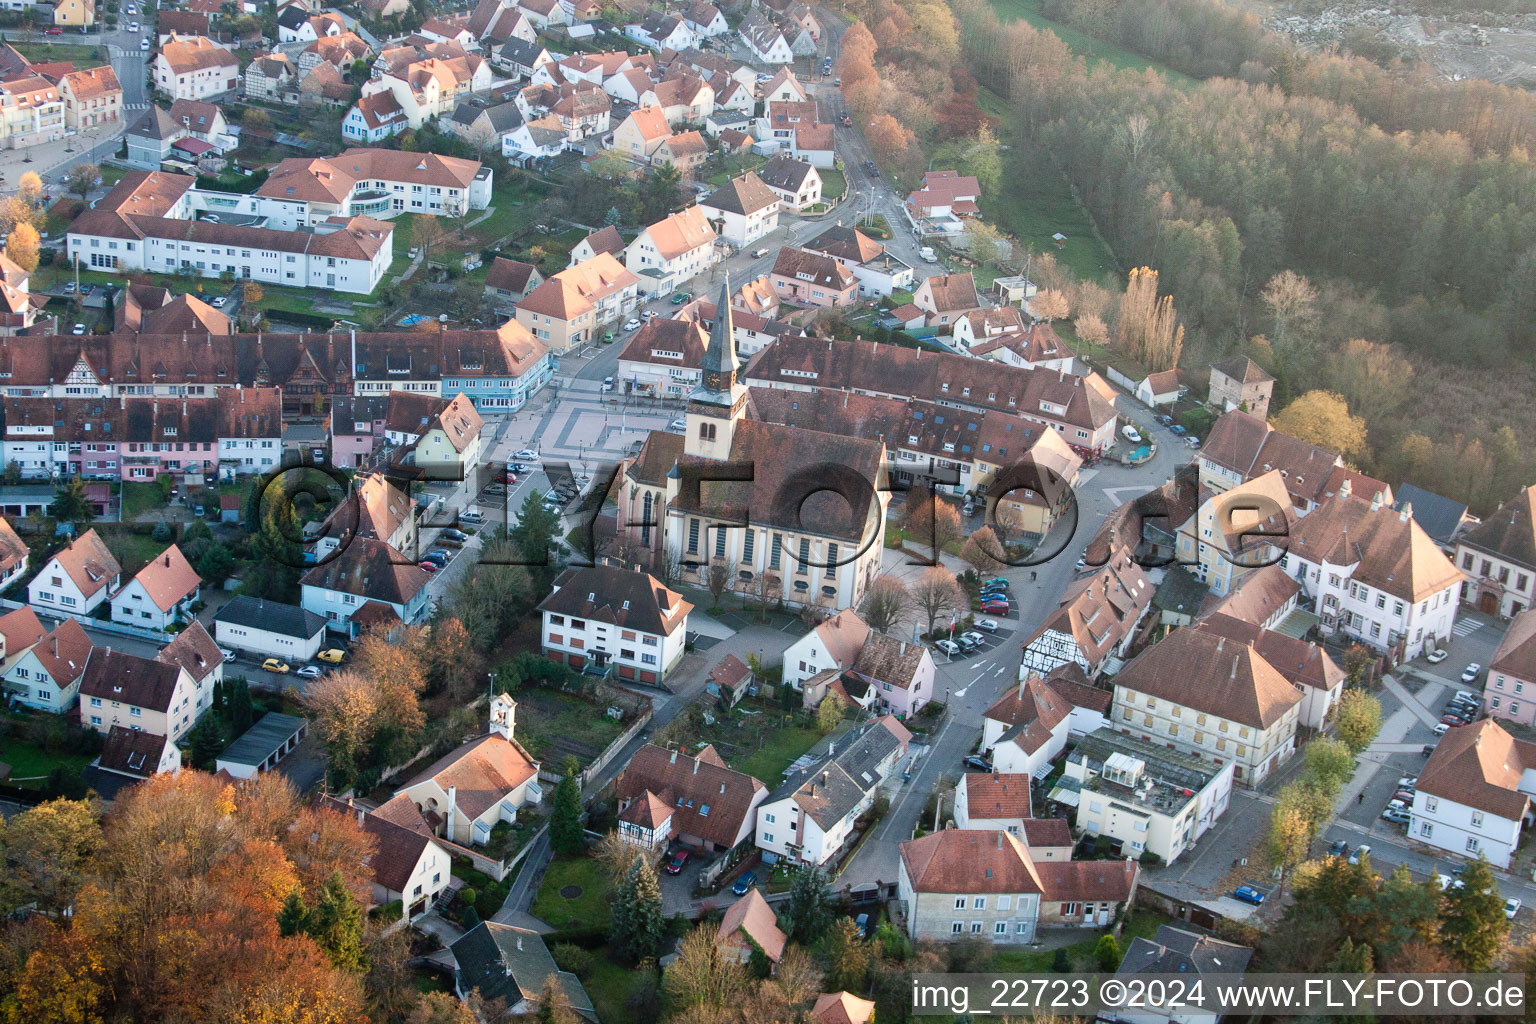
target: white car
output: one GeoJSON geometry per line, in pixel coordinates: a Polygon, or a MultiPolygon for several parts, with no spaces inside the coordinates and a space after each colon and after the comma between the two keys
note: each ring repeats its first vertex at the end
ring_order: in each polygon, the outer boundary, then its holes
{"type": "Polygon", "coordinates": [[[933,643],[934,649],[943,653],[951,659],[954,659],[962,654],[961,648],[955,643],[949,640],[940,640],[933,643]]]}
{"type": "Polygon", "coordinates": [[[216,296],[211,301],[211,305],[215,307],[221,307],[226,303],[227,299],[225,296],[216,296]]]}
{"type": "Polygon", "coordinates": [[[221,649],[221,653],[224,663],[232,663],[236,658],[236,652],[229,649],[221,649]]]}
{"type": "Polygon", "coordinates": [[[998,631],[999,627],[997,620],[990,618],[982,618],[975,620],[974,624],[977,629],[990,633],[994,633],[998,631]]]}
{"type": "Polygon", "coordinates": [[[1445,648],[1436,648],[1434,651],[1425,656],[1428,663],[1433,664],[1438,664],[1446,660],[1448,653],[1445,648]]]}
{"type": "Polygon", "coordinates": [[[1405,776],[1399,778],[1397,782],[1398,787],[1404,789],[1415,789],[1418,780],[1418,776],[1405,776]]]}
{"type": "Polygon", "coordinates": [[[609,375],[603,382],[600,389],[604,392],[610,392],[614,390],[615,386],[615,378],[609,375]]]}
{"type": "Polygon", "coordinates": [[[306,666],[297,670],[296,674],[301,678],[312,680],[320,679],[323,673],[321,669],[315,666],[306,666]]]}
{"type": "Polygon", "coordinates": [[[642,318],[648,321],[660,315],[656,311],[647,309],[642,312],[642,318]]]}
{"type": "Polygon", "coordinates": [[[682,418],[676,418],[669,423],[667,429],[672,432],[682,433],[686,431],[686,421],[682,418]]]}
{"type": "Polygon", "coordinates": [[[637,319],[631,319],[624,324],[623,331],[630,332],[638,330],[642,325],[641,321],[637,319]]]}
{"type": "Polygon", "coordinates": [[[1522,905],[1522,901],[1518,898],[1509,898],[1505,901],[1504,908],[1504,913],[1507,919],[1514,919],[1518,913],[1522,905]]]}
{"type": "Polygon", "coordinates": [[[128,27],[128,31],[132,32],[136,32],[140,31],[141,25],[136,21],[130,23],[128,27]]]}
{"type": "Polygon", "coordinates": [[[1365,858],[1369,856],[1372,848],[1368,845],[1362,844],[1351,853],[1348,859],[1348,864],[1353,865],[1357,865],[1365,858]]]}
{"type": "Polygon", "coordinates": [[[73,335],[84,335],[86,332],[85,324],[77,323],[73,325],[71,333],[73,335]]]}
{"type": "Polygon", "coordinates": [[[1121,429],[1122,435],[1128,440],[1133,443],[1139,444],[1142,440],[1141,436],[1134,426],[1130,424],[1126,424],[1121,429]]]}
{"type": "Polygon", "coordinates": [[[1449,731],[1449,726],[1444,723],[1436,723],[1432,728],[1433,735],[1442,736],[1449,731]]]}
{"type": "Polygon", "coordinates": [[[529,449],[524,449],[514,453],[514,458],[519,461],[537,461],[539,457],[538,453],[529,449]]]}
{"type": "Polygon", "coordinates": [[[140,48],[142,50],[149,50],[151,47],[150,39],[146,38],[141,39],[140,48]]]}
{"type": "Polygon", "coordinates": [[[1473,682],[1477,677],[1481,671],[1481,667],[1479,663],[1470,663],[1464,670],[1461,676],[1461,681],[1465,683],[1473,682]]]}

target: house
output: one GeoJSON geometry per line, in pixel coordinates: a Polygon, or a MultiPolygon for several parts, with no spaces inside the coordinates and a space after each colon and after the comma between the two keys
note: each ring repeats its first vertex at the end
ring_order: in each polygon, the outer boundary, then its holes
{"type": "Polygon", "coordinates": [[[111,617],[114,622],[162,630],[193,616],[191,606],[199,600],[201,578],[177,546],[173,544],[147,564],[138,574],[111,597],[111,617]]]}
{"type": "Polygon", "coordinates": [[[1486,614],[1512,618],[1536,603],[1536,515],[1536,486],[1524,489],[1477,525],[1467,530],[1455,543],[1455,562],[1467,576],[1459,598],[1486,614]]]}
{"type": "Polygon", "coordinates": [[[830,169],[836,166],[834,127],[830,124],[800,124],[795,127],[790,138],[790,155],[796,159],[822,169],[830,169]]]}
{"type": "Polygon", "coordinates": [[[781,960],[788,941],[787,936],[778,927],[775,913],[755,886],[726,909],[717,933],[716,944],[726,959],[745,964],[755,951],[761,951],[772,966],[781,960]]]}
{"type": "Polygon", "coordinates": [[[80,684],[93,650],[93,644],[76,619],[67,616],[50,632],[41,634],[41,623],[12,622],[9,615],[2,621],[7,627],[7,654],[4,678],[9,700],[17,704],[55,713],[64,713],[72,707],[79,693],[80,684]]]}
{"type": "Polygon", "coordinates": [[[618,534],[629,543],[653,552],[664,550],[682,561],[686,581],[703,580],[711,559],[723,560],[731,571],[732,589],[795,606],[827,609],[829,613],[857,605],[878,571],[884,505],[878,489],[885,468],[882,442],[747,420],[748,390],[740,381],[728,278],[722,282],[698,388],[689,393],[684,435],[651,431],[638,456],[626,462],[617,512],[618,534]],[[797,478],[808,466],[839,466],[851,496],[825,508],[812,497],[805,510],[783,496],[810,485],[810,478],[797,478]],[[757,466],[753,480],[708,488],[712,495],[706,502],[697,487],[684,487],[683,472],[700,472],[724,462],[757,466]],[[752,529],[738,529],[747,508],[752,509],[752,529]]]}
{"type": "Polygon", "coordinates": [[[563,1003],[576,1016],[595,1024],[597,1017],[590,998],[575,974],[559,970],[538,932],[490,921],[480,924],[450,944],[455,963],[455,992],[466,1001],[473,991],[487,1002],[496,1001],[505,1006],[508,1015],[531,1015],[539,1010],[549,978],[554,978],[563,1003]]]}
{"type": "MultiPolygon", "coordinates": [[[[1181,975],[1197,981],[1206,974],[1230,981],[1230,976],[1244,974],[1254,952],[1252,948],[1221,940],[1209,935],[1165,924],[1160,926],[1154,937],[1134,936],[1115,975],[1133,984],[1136,975],[1181,975]]],[[[1203,1012],[1193,1007],[1169,1010],[1150,1008],[1118,1009],[1103,1018],[1128,1024],[1218,1024],[1221,1014],[1213,1012],[1203,1012]]]]}
{"type": "Polygon", "coordinates": [[[239,61],[232,53],[205,37],[173,38],[161,47],[152,64],[154,86],[173,99],[209,100],[225,98],[239,90],[239,61]]]}
{"type": "Polygon", "coordinates": [[[745,247],[777,228],[779,219],[780,199],[756,174],[748,171],[700,199],[698,204],[705,212],[718,236],[738,247],[745,247]]]}
{"type": "Polygon", "coordinates": [[[1291,437],[1273,429],[1266,421],[1237,410],[1219,415],[1197,456],[1200,485],[1218,492],[1274,470],[1280,470],[1298,514],[1304,516],[1339,492],[1346,479],[1355,493],[1367,499],[1377,497],[1389,506],[1394,501],[1391,486],[1346,467],[1338,454],[1291,437]]]}
{"type": "Polygon", "coordinates": [[[53,23],[58,26],[69,28],[79,28],[82,32],[95,24],[95,0],[58,0],[53,6],[53,23]]]}
{"type": "Polygon", "coordinates": [[[738,27],[739,36],[758,65],[787,65],[793,63],[795,55],[779,26],[763,14],[761,10],[754,8],[743,18],[738,27]]]}
{"type": "Polygon", "coordinates": [[[220,646],[247,652],[257,658],[277,657],[290,664],[302,664],[313,660],[324,644],[326,621],[324,617],[299,607],[238,594],[220,609],[214,618],[216,639],[220,646]]]}
{"type": "Polygon", "coordinates": [[[960,937],[983,937],[1000,944],[1025,944],[1034,941],[1043,927],[1101,928],[1113,922],[1118,911],[1132,900],[1138,881],[1138,865],[1134,860],[1036,861],[1024,840],[1005,831],[947,829],[901,843],[897,896],[906,906],[906,931],[912,939],[953,940],[960,937]]]}
{"type": "Polygon", "coordinates": [[[790,776],[764,800],[757,813],[756,842],[765,863],[775,864],[782,858],[794,865],[832,866],[852,838],[854,823],[872,806],[883,782],[894,772],[900,759],[906,755],[911,733],[890,714],[857,725],[836,740],[825,757],[811,767],[790,776]]]}
{"type": "Polygon", "coordinates": [[[196,686],[186,668],[177,662],[147,659],[123,652],[104,649],[90,653],[79,687],[81,722],[105,735],[114,725],[164,736],[174,742],[187,733],[211,702],[211,688],[206,694],[208,700],[200,701],[196,686]]]}
{"type": "Polygon", "coordinates": [[[1411,840],[1467,858],[1485,857],[1491,866],[1507,870],[1531,812],[1531,798],[1536,792],[1536,745],[1514,738],[1492,718],[1451,729],[1441,737],[1419,774],[1408,831],[1411,840]]]}
{"type": "Polygon", "coordinates": [[[107,772],[142,781],[158,774],[176,774],[181,769],[182,762],[179,748],[165,736],[115,725],[107,733],[101,751],[92,766],[107,772]]]}
{"type": "Polygon", "coordinates": [[[655,684],[665,679],[683,657],[687,628],[687,617],[693,606],[647,573],[611,566],[568,569],[555,579],[552,592],[538,607],[543,617],[542,646],[547,657],[575,668],[613,669],[620,678],[655,684]]]}
{"type": "Polygon", "coordinates": [[[554,58],[546,48],[534,41],[529,41],[515,36],[505,42],[492,58],[492,63],[502,70],[520,78],[531,78],[542,66],[553,63],[554,58]]]}
{"type": "Polygon", "coordinates": [[[343,799],[323,797],[317,803],[340,814],[355,816],[361,829],[374,839],[374,850],[366,862],[372,874],[371,905],[377,907],[400,902],[402,920],[411,921],[429,911],[451,880],[451,858],[446,849],[435,841],[429,829],[418,829],[399,824],[365,808],[350,797],[343,799]]]}
{"type": "Polygon", "coordinates": [[[490,45],[515,41],[533,45],[537,35],[528,19],[511,0],[479,0],[467,23],[468,32],[487,52],[494,48],[490,45]]]}
{"type": "Polygon", "coordinates": [[[327,517],[314,539],[315,554],[317,561],[354,537],[383,541],[398,551],[415,552],[418,533],[418,522],[414,503],[407,493],[394,485],[386,475],[374,471],[354,480],[352,489],[327,517]]]}
{"type": "Polygon", "coordinates": [[[568,266],[575,266],[594,258],[600,254],[608,254],[617,259],[621,258],[626,246],[616,226],[609,225],[589,234],[573,247],[568,266]]]}
{"type": "Polygon", "coordinates": [[[523,166],[550,159],[565,151],[568,140],[567,131],[556,114],[549,114],[522,123],[502,138],[502,152],[503,156],[523,166]]]}
{"type": "Polygon", "coordinates": [[[415,625],[427,615],[429,574],[384,541],[356,535],[341,546],[339,551],[301,577],[301,605],[305,610],[325,617],[330,630],[355,638],[367,625],[381,622],[415,625]]]}
{"type": "Polygon", "coordinates": [[[1134,392],[1136,398],[1147,406],[1156,408],[1175,404],[1185,391],[1180,382],[1178,369],[1171,369],[1148,375],[1136,384],[1134,392]]]}
{"type": "Polygon", "coordinates": [[[341,129],[342,136],[349,141],[365,143],[371,145],[403,132],[410,126],[405,110],[391,92],[379,92],[359,98],[344,116],[341,129]]]}
{"type": "Polygon", "coordinates": [[[640,44],[656,50],[681,50],[694,46],[698,41],[697,34],[684,18],[652,11],[646,14],[642,22],[625,26],[625,34],[640,44]]]}
{"type": "Polygon", "coordinates": [[[620,837],[626,842],[647,850],[663,850],[671,840],[711,853],[734,849],[752,836],[759,808],[769,792],[759,780],[728,768],[712,746],[706,746],[693,756],[649,743],[636,752],[617,779],[620,837]]]}
{"type": "Polygon", "coordinates": [[[1043,777],[1066,746],[1069,735],[1084,735],[1104,725],[1112,694],[1092,686],[1076,665],[1069,664],[1055,670],[1048,679],[1030,676],[1006,692],[984,713],[981,749],[990,755],[995,771],[1043,777]]]}
{"type": "Polygon", "coordinates": [[[874,1019],[875,1001],[862,999],[845,991],[819,994],[809,1019],[815,1024],[869,1024],[874,1019]]]}
{"type": "Polygon", "coordinates": [[[430,57],[407,65],[398,71],[390,71],[371,78],[361,86],[364,97],[389,91],[405,111],[407,121],[413,129],[434,118],[448,114],[468,96],[489,92],[494,77],[490,63],[475,54],[445,58],[430,57]]]}
{"type": "Polygon", "coordinates": [[[1154,588],[1128,548],[1117,548],[1105,564],[1086,577],[1069,584],[1057,608],[1025,643],[1020,669],[1021,679],[1029,672],[1044,677],[1063,664],[1077,664],[1090,680],[1124,657],[1152,600],[1154,588]]]}
{"type": "Polygon", "coordinates": [[[690,206],[647,227],[626,247],[625,266],[638,280],[640,290],[647,295],[664,295],[676,290],[715,263],[715,243],[718,236],[710,225],[705,211],[697,206],[690,206]]]}
{"type": "Polygon", "coordinates": [[[1291,527],[1297,522],[1281,472],[1275,469],[1231,489],[1210,494],[1191,517],[1176,526],[1178,561],[1220,598],[1230,592],[1244,577],[1263,567],[1277,563],[1289,545],[1291,527]]]}
{"type": "Polygon", "coordinates": [[[401,391],[390,392],[390,409],[385,428],[387,442],[406,451],[404,461],[411,465],[428,480],[458,482],[470,475],[481,462],[483,420],[470,400],[461,392],[447,399],[401,391]]]}
{"type": "Polygon", "coordinates": [[[388,413],[388,396],[375,395],[366,397],[338,396],[332,400],[329,417],[331,426],[330,457],[333,464],[342,468],[361,469],[368,465],[375,453],[384,447],[384,423],[388,413]]]}
{"type": "Polygon", "coordinates": [[[26,573],[29,563],[30,550],[17,534],[8,520],[0,515],[0,590],[6,589],[26,573]]]}
{"type": "Polygon", "coordinates": [[[1024,836],[1025,823],[1034,819],[1031,802],[1031,778],[1029,774],[994,772],[968,772],[963,774],[955,791],[954,820],[957,828],[1000,829],[1018,836],[1024,836]]]}
{"type": "Polygon", "coordinates": [[[760,93],[765,104],[789,102],[805,102],[810,98],[805,87],[798,79],[792,67],[785,66],[776,71],[768,81],[763,84],[760,93]]]}
{"type": "Polygon", "coordinates": [[[123,105],[123,88],[110,64],[87,70],[71,72],[61,77],[58,83],[58,93],[64,104],[65,123],[68,128],[87,131],[104,125],[115,124],[121,120],[123,105]]]}
{"type": "Polygon", "coordinates": [[[1233,760],[1210,761],[1104,727],[1079,739],[1067,755],[1064,772],[1048,794],[1050,802],[1075,808],[1077,829],[1090,836],[1105,836],[1119,842],[1119,855],[1138,860],[1151,856],[1168,865],[1193,848],[1197,840],[1212,828],[1229,807],[1234,778],[1233,760]]]}
{"type": "Polygon", "coordinates": [[[126,132],[127,152],[127,161],[137,167],[158,171],[162,162],[169,157],[173,143],[188,136],[186,128],[173,121],[165,110],[153,104],[126,132]]]}
{"type": "Polygon", "coordinates": [[[1404,651],[1429,652],[1451,637],[1465,576],[1422,530],[1406,508],[1395,512],[1379,495],[1368,499],[1353,496],[1351,480],[1345,479],[1336,495],[1295,524],[1282,566],[1302,587],[1303,599],[1313,602],[1324,633],[1342,633],[1381,651],[1403,645],[1404,651]]]}
{"type": "Polygon", "coordinates": [[[708,158],[708,145],[696,129],[669,136],[659,145],[651,157],[653,167],[669,164],[675,167],[684,181],[691,181],[708,158]]]}
{"type": "Polygon", "coordinates": [[[223,681],[224,663],[223,653],[203,626],[194,619],[154,656],[154,660],[179,667],[187,673],[191,680],[198,714],[212,705],[214,689],[223,681]]]}
{"type": "Polygon", "coordinates": [[[1208,404],[1227,412],[1238,410],[1260,419],[1266,419],[1276,379],[1245,355],[1211,364],[1208,397],[1208,404]]]}
{"type": "Polygon", "coordinates": [[[468,21],[433,17],[425,20],[417,30],[420,35],[435,41],[456,43],[467,50],[478,46],[476,34],[470,29],[468,21]]]}
{"type": "Polygon", "coordinates": [[[1300,722],[1307,727],[1321,732],[1341,698],[1347,676],[1321,645],[1294,637],[1218,612],[1214,612],[1198,624],[1197,628],[1252,647],[1302,694],[1300,722]]]}
{"type": "Polygon", "coordinates": [[[563,353],[598,340],[597,328],[617,321],[637,306],[640,279],[617,261],[612,254],[605,253],[556,273],[530,292],[517,304],[516,320],[545,346],[557,353],[563,353]]]}
{"type": "Polygon", "coordinates": [[[434,834],[457,846],[484,845],[497,822],[516,822],[518,809],[542,801],[542,791],[537,783],[539,766],[515,740],[515,701],[505,693],[496,695],[490,706],[491,733],[465,743],[441,758],[404,785],[377,811],[396,823],[419,828],[424,821],[434,834]]]}
{"type": "Polygon", "coordinates": [[[1129,662],[1114,679],[1113,723],[1123,732],[1195,756],[1234,762],[1235,782],[1254,787],[1293,754],[1303,695],[1252,647],[1208,631],[1186,628],[1176,630],[1129,662]]]}
{"type": "Polygon", "coordinates": [[[46,634],[46,630],[41,621],[30,607],[24,606],[0,616],[0,682],[8,674],[11,667],[46,634]]]}
{"type": "Polygon", "coordinates": [[[904,211],[912,228],[921,233],[957,234],[964,230],[964,221],[979,214],[980,185],[974,176],[961,175],[954,170],[928,171],[923,177],[920,187],[908,195],[904,202],[904,211]]]}
{"type": "Polygon", "coordinates": [[[501,152],[507,141],[524,122],[524,117],[515,101],[488,106],[477,103],[459,103],[450,117],[441,120],[440,124],[444,131],[450,131],[483,150],[501,152]]]}
{"type": "MultiPolygon", "coordinates": [[[[839,224],[824,231],[803,246],[804,250],[830,256],[852,272],[857,281],[860,297],[888,297],[894,290],[911,290],[913,283],[913,268],[887,251],[885,246],[856,228],[839,224]]],[[[815,175],[815,170],[808,165],[786,160],[790,164],[805,168],[815,175]]],[[[818,197],[820,187],[818,174],[815,187],[818,197]]],[[[956,324],[956,340],[959,340],[959,324],[956,324]]]]}
{"type": "Polygon", "coordinates": [[[916,713],[933,698],[935,667],[930,651],[925,645],[878,631],[870,631],[854,662],[845,670],[844,677],[851,676],[869,688],[877,711],[890,713],[902,720],[916,713]]]}
{"type": "Polygon", "coordinates": [[[1023,310],[1013,306],[999,306],[990,308],[978,308],[962,315],[953,322],[951,333],[954,346],[975,351],[979,346],[998,338],[1025,333],[1031,327],[1025,323],[1023,310]]]}
{"type": "MultiPolygon", "coordinates": [[[[65,101],[53,79],[41,73],[42,65],[35,66],[23,61],[21,66],[7,69],[0,83],[0,145],[12,149],[21,149],[57,140],[65,134],[65,101]]],[[[72,0],[77,8],[84,0],[72,0]]],[[[72,69],[71,63],[58,67],[72,69]]]]}
{"type": "Polygon", "coordinates": [[[738,703],[752,685],[754,676],[748,665],[732,654],[728,654],[711,669],[705,685],[706,692],[726,707],[731,707],[738,703]]]}
{"type": "Polygon", "coordinates": [[[637,162],[648,162],[661,144],[672,135],[672,129],[660,107],[652,106],[641,106],[629,114],[614,131],[611,149],[637,162]]]}
{"type": "Polygon", "coordinates": [[[485,286],[487,295],[497,308],[509,311],[524,297],[544,282],[544,277],[534,265],[498,256],[494,259],[490,268],[487,272],[485,286]]]}
{"type": "Polygon", "coordinates": [[[216,760],[216,770],[228,772],[233,778],[250,779],[263,772],[270,771],[302,742],[308,731],[308,719],[270,711],[261,716],[246,732],[232,742],[216,760]]]}
{"type": "Polygon", "coordinates": [[[805,681],[820,673],[831,670],[839,673],[853,664],[871,631],[868,625],[852,608],[847,608],[826,619],[786,649],[782,657],[782,679],[784,684],[800,689],[805,681]]]}
{"type": "Polygon", "coordinates": [[[65,615],[88,615],[120,585],[121,568],[104,541],[94,529],[89,529],[48,560],[28,585],[28,604],[34,608],[65,615]]]}
{"type": "Polygon", "coordinates": [[[927,326],[933,327],[949,325],[980,307],[980,301],[975,288],[973,275],[967,272],[958,274],[935,275],[924,279],[914,291],[913,304],[927,314],[927,326]]]}
{"type": "Polygon", "coordinates": [[[822,202],[822,182],[819,172],[810,164],[787,155],[781,154],[773,157],[756,172],[760,179],[779,196],[783,208],[799,212],[822,202]]]}
{"type": "Polygon", "coordinates": [[[1483,693],[1483,708],[1490,717],[1514,721],[1526,725],[1536,722],[1536,662],[1536,610],[1527,609],[1516,615],[1501,640],[1489,665],[1483,693]]]}
{"type": "Polygon", "coordinates": [[[729,27],[723,14],[718,7],[706,0],[694,0],[683,13],[682,17],[684,22],[699,39],[706,39],[727,34],[729,27]]]}
{"type": "Polygon", "coordinates": [[[552,25],[568,24],[569,17],[558,0],[519,0],[518,7],[536,29],[543,30],[552,25]]]}
{"type": "Polygon", "coordinates": [[[806,250],[784,247],[779,252],[769,277],[781,300],[799,306],[826,308],[845,308],[858,302],[858,278],[835,258],[806,250]]]}

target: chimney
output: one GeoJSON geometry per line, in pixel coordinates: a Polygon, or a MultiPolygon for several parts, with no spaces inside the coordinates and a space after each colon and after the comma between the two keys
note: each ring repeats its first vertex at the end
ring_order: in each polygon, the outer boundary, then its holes
{"type": "Polygon", "coordinates": [[[675,765],[677,757],[677,751],[673,749],[670,755],[669,764],[675,765]]]}
{"type": "Polygon", "coordinates": [[[456,794],[456,785],[448,786],[447,821],[445,837],[450,843],[455,841],[456,794]]]}
{"type": "Polygon", "coordinates": [[[1404,523],[1408,522],[1412,515],[1412,508],[1411,503],[1405,502],[1402,508],[1399,512],[1399,520],[1404,523]]]}
{"type": "Polygon", "coordinates": [[[829,780],[829,771],[823,771],[822,776],[822,782],[823,786],[827,785],[829,780]]]}
{"type": "Polygon", "coordinates": [[[1372,497],[1370,507],[1372,512],[1379,510],[1382,506],[1382,495],[1380,491],[1377,491],[1372,497]]]}
{"type": "Polygon", "coordinates": [[[1000,852],[1003,848],[1003,831],[997,831],[997,848],[1000,852]]]}
{"type": "Polygon", "coordinates": [[[1339,490],[1339,495],[1347,497],[1352,495],[1352,484],[1350,479],[1346,477],[1341,484],[1339,490]]]}
{"type": "Polygon", "coordinates": [[[1230,679],[1236,679],[1239,661],[1239,655],[1234,654],[1233,665],[1230,679]]]}
{"type": "Polygon", "coordinates": [[[519,933],[516,938],[516,947],[520,952],[523,948],[523,936],[519,933]]]}
{"type": "Polygon", "coordinates": [[[1219,653],[1223,650],[1224,644],[1224,637],[1218,637],[1218,641],[1216,649],[1219,653]]]}

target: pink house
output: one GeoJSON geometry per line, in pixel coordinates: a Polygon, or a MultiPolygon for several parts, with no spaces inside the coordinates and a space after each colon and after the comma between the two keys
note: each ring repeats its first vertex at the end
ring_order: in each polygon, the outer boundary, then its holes
{"type": "Polygon", "coordinates": [[[921,644],[899,639],[889,634],[870,631],[852,666],[844,676],[852,675],[869,686],[875,697],[874,704],[877,710],[890,712],[902,719],[916,712],[933,698],[935,665],[927,647],[921,644]]]}
{"type": "Polygon", "coordinates": [[[385,442],[385,426],[388,410],[388,399],[384,396],[361,397],[337,396],[333,402],[331,412],[331,460],[334,465],[341,468],[354,469],[367,467],[374,452],[382,448],[385,442]]]}
{"type": "Polygon", "coordinates": [[[1490,663],[1483,698],[1484,709],[1490,717],[1514,721],[1527,725],[1536,724],[1536,610],[1525,610],[1514,618],[1490,663]]]}
{"type": "Polygon", "coordinates": [[[787,247],[781,249],[768,279],[782,302],[804,307],[841,308],[851,306],[857,301],[858,279],[852,272],[831,256],[787,247]]]}

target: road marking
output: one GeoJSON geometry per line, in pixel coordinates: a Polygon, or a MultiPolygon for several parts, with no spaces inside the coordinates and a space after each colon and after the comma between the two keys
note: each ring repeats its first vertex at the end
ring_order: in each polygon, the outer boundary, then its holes
{"type": "Polygon", "coordinates": [[[1482,628],[1484,623],[1478,620],[1463,618],[1455,624],[1453,631],[1456,636],[1463,637],[1482,628]]]}

